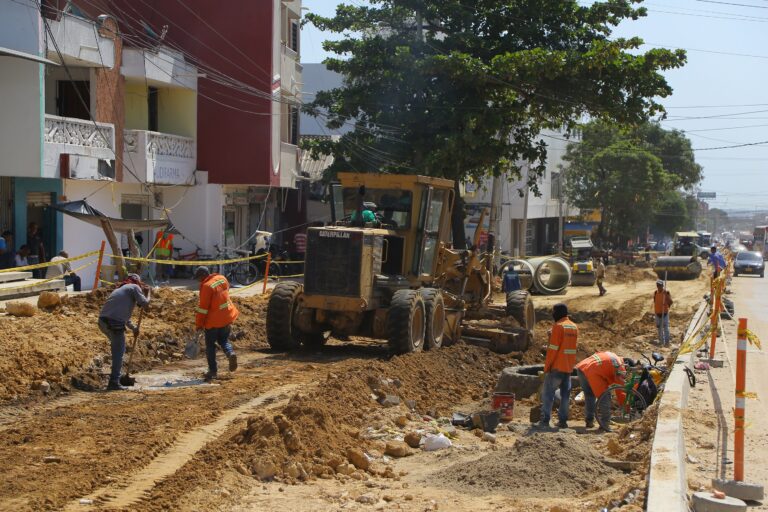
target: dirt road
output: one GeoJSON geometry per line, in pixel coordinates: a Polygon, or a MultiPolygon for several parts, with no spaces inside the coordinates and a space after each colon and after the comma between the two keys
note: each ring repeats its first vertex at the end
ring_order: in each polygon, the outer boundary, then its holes
{"type": "MultiPolygon", "coordinates": [[[[242,312],[236,344],[242,367],[213,386],[200,382],[205,359],[186,360],[176,357],[192,317],[193,295],[166,291],[147,323],[146,337],[137,356],[142,368],[136,390],[124,392],[80,391],[70,381],[96,379],[108,366],[105,343],[91,325],[103,297],[68,302],[62,310],[21,320],[0,316],[0,332],[14,334],[0,338],[0,365],[5,404],[0,410],[0,510],[257,510],[398,509],[402,510],[502,508],[512,510],[593,510],[626,500],[623,510],[637,510],[642,503],[648,446],[652,438],[652,413],[641,422],[607,436],[581,428],[579,407],[574,407],[573,429],[555,433],[533,433],[528,427],[528,411],[536,401],[518,400],[514,421],[497,429],[495,442],[449,425],[444,418],[458,411],[469,413],[488,409],[498,372],[521,361],[462,344],[435,351],[392,357],[383,345],[364,340],[345,343],[334,340],[322,350],[277,355],[263,348],[264,300],[257,297],[237,300],[242,312]],[[423,434],[447,432],[453,438],[453,448],[429,453],[396,444],[408,433],[423,434]],[[603,463],[605,457],[638,463],[626,473],[603,463]],[[47,395],[33,388],[43,377],[53,386],[47,395]],[[396,404],[384,408],[376,398],[388,395],[396,404]]],[[[646,314],[654,279],[639,272],[638,283],[609,283],[609,296],[602,298],[587,297],[594,290],[571,289],[565,297],[533,298],[539,309],[565,298],[582,330],[581,353],[604,348],[630,351],[649,350],[654,336],[646,314]]],[[[673,283],[680,324],[704,289],[704,282],[673,283]]],[[[537,342],[522,358],[527,361],[540,361],[548,319],[537,325],[537,342]]]]}

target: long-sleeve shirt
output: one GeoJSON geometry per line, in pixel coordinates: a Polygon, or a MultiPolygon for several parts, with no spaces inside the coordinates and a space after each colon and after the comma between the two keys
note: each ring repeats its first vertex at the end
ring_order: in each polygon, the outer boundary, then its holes
{"type": "Polygon", "coordinates": [[[138,285],[131,283],[122,286],[112,292],[103,306],[99,316],[112,321],[116,328],[119,324],[130,325],[130,319],[134,308],[137,304],[141,307],[146,306],[149,302],[138,285]]]}
{"type": "Polygon", "coordinates": [[[726,267],[726,263],[724,257],[718,252],[710,253],[709,258],[709,263],[716,267],[719,271],[726,267]]]}
{"type": "MultiPolygon", "coordinates": [[[[64,261],[63,263],[58,263],[54,265],[49,266],[46,273],[46,279],[50,279],[58,277],[72,272],[71,267],[69,262],[64,261]]],[[[51,259],[51,263],[59,262],[67,259],[61,256],[57,256],[51,259]]]]}

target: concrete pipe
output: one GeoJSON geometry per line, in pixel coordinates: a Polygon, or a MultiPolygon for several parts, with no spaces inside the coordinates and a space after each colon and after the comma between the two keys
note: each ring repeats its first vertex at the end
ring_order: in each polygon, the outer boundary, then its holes
{"type": "Polygon", "coordinates": [[[513,270],[518,274],[520,281],[522,290],[530,290],[533,284],[533,278],[534,270],[530,263],[526,260],[519,259],[515,259],[510,261],[505,265],[504,270],[509,269],[513,270]]]}
{"type": "Polygon", "coordinates": [[[556,256],[544,256],[529,259],[527,262],[533,269],[533,287],[535,291],[544,295],[549,295],[558,294],[564,291],[568,285],[571,279],[571,269],[569,263],[563,258],[556,256]]]}

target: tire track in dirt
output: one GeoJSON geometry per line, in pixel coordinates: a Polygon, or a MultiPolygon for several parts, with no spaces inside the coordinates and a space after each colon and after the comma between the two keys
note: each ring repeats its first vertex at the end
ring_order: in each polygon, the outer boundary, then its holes
{"type": "Polygon", "coordinates": [[[251,413],[256,409],[264,407],[270,408],[284,405],[288,400],[288,395],[298,388],[299,384],[291,384],[272,389],[238,407],[226,411],[214,421],[181,435],[171,447],[138,472],[122,476],[116,482],[97,490],[83,499],[92,501],[89,508],[79,498],[64,508],[65,511],[92,510],[96,508],[123,509],[141,501],[156,484],[174,473],[190,460],[193,456],[207,444],[222,435],[230,425],[244,415],[251,413]]]}

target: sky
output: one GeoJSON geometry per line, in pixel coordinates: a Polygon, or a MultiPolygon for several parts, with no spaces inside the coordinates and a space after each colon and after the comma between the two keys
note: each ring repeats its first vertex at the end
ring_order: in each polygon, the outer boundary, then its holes
{"type": "MultiPolygon", "coordinates": [[[[667,80],[674,90],[670,97],[658,100],[667,108],[668,116],[662,123],[665,128],[684,130],[695,148],[696,160],[704,169],[701,191],[717,193],[717,200],[708,200],[710,206],[732,210],[768,209],[768,0],[649,0],[642,3],[648,10],[648,16],[637,21],[626,21],[614,31],[613,37],[641,37],[647,44],[643,49],[654,47],[681,48],[688,50],[688,62],[684,67],[666,73],[667,80]],[[754,143],[758,144],[729,149],[706,149],[754,143]]],[[[318,63],[328,56],[321,47],[323,41],[337,35],[322,33],[308,23],[302,31],[302,63],[318,63]]],[[[337,4],[345,2],[334,0],[302,0],[305,10],[323,15],[333,15],[337,4]]],[[[365,0],[346,0],[347,3],[364,4],[365,0]]]]}

